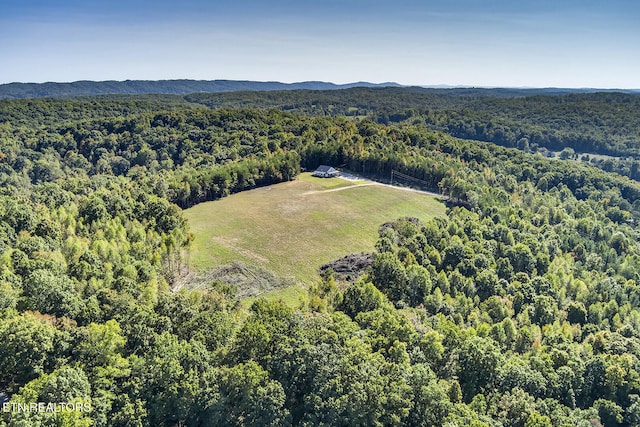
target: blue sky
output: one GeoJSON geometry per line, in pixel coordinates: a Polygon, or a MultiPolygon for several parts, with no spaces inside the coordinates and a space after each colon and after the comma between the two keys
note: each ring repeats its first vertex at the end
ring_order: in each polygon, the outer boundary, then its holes
{"type": "Polygon", "coordinates": [[[316,80],[340,83],[363,81],[426,85],[640,88],[640,2],[633,0],[387,0],[211,1],[189,0],[2,0],[0,7],[0,83],[90,80],[161,79],[237,79],[290,82],[316,80]]]}

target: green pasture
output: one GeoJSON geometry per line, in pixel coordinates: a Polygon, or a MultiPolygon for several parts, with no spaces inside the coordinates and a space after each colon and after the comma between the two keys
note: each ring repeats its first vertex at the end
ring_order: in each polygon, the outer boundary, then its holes
{"type": "Polygon", "coordinates": [[[277,292],[292,303],[302,294],[308,285],[318,279],[318,268],[323,264],[353,252],[373,251],[380,224],[405,216],[412,216],[424,220],[437,215],[444,215],[445,208],[442,202],[432,196],[364,181],[348,181],[338,178],[325,179],[312,177],[309,173],[303,173],[294,181],[255,189],[232,195],[220,200],[200,204],[184,211],[195,237],[190,253],[190,266],[200,272],[236,261],[268,269],[280,277],[293,279],[296,289],[282,289],[277,292]]]}

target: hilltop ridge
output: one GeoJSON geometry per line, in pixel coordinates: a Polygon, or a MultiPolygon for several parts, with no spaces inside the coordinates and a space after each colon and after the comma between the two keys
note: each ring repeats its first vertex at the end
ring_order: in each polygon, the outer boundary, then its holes
{"type": "Polygon", "coordinates": [[[103,95],[183,95],[197,93],[209,93],[283,91],[306,90],[327,91],[356,88],[407,88],[423,92],[450,92],[458,94],[481,93],[497,96],[526,96],[538,94],[556,95],[573,93],[618,92],[638,94],[639,90],[629,89],[565,88],[549,88],[481,87],[438,85],[408,86],[393,82],[374,83],[363,81],[341,84],[322,81],[308,81],[289,83],[273,81],[227,80],[223,79],[208,80],[174,79],[176,80],[160,80],[88,81],[31,83],[19,82],[0,84],[0,99],[45,98],[43,97],[62,98],[103,95]]]}
{"type": "Polygon", "coordinates": [[[357,87],[397,87],[402,86],[394,82],[380,83],[358,82],[343,84],[318,81],[310,81],[291,83],[238,80],[196,80],[180,79],[178,80],[156,80],[96,81],[78,81],[66,83],[53,82],[39,83],[9,83],[0,85],[0,99],[10,99],[52,97],[69,97],[99,95],[110,95],[125,94],[129,95],[146,94],[166,94],[181,95],[199,92],[206,92],[213,93],[220,92],[294,90],[300,89],[315,90],[333,90],[357,87]]]}

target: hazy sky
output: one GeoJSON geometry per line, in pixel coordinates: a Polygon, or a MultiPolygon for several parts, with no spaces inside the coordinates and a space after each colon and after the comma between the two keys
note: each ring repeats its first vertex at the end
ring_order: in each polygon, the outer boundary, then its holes
{"type": "Polygon", "coordinates": [[[363,81],[431,85],[640,88],[640,0],[300,0],[296,1],[112,0],[0,0],[0,83],[90,80],[161,79],[228,79],[290,82],[316,80],[340,83],[363,81]]]}

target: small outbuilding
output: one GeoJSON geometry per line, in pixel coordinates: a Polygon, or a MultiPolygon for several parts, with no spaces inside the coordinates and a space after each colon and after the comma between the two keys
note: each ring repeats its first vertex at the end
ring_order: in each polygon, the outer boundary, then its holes
{"type": "Polygon", "coordinates": [[[341,175],[340,174],[340,172],[331,166],[321,165],[312,173],[313,176],[325,178],[329,178],[337,176],[341,175]]]}

